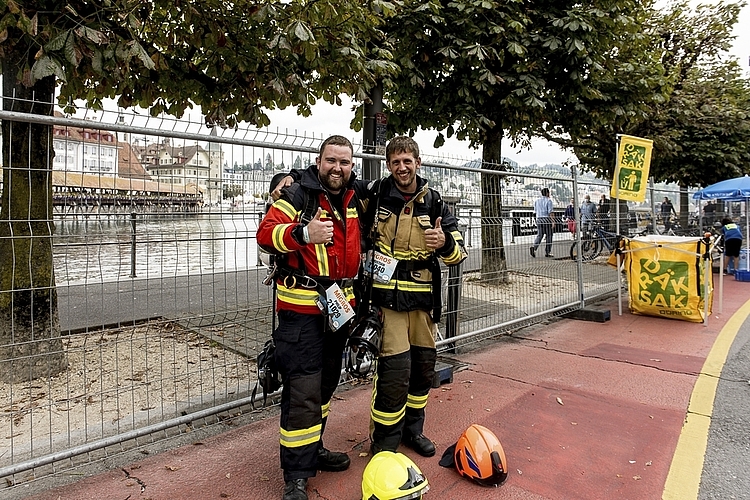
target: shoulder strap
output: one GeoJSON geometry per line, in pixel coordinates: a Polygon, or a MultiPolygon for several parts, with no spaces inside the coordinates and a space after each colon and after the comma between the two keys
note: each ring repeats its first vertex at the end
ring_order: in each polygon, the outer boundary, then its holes
{"type": "Polygon", "coordinates": [[[286,188],[289,198],[294,200],[297,190],[302,189],[303,197],[303,203],[300,217],[300,221],[304,224],[309,223],[314,217],[317,211],[318,205],[317,197],[308,189],[300,187],[302,186],[297,182],[296,182],[286,188]]]}
{"type": "Polygon", "coordinates": [[[315,216],[317,212],[318,205],[318,201],[316,196],[308,189],[303,189],[304,199],[303,206],[301,214],[300,219],[303,224],[309,223],[315,216]]]}
{"type": "Polygon", "coordinates": [[[430,204],[430,220],[433,226],[435,225],[437,218],[442,216],[443,210],[443,201],[438,191],[428,187],[428,192],[424,198],[425,202],[430,204]]]}
{"type": "Polygon", "coordinates": [[[382,195],[381,191],[383,179],[381,178],[374,181],[373,182],[371,191],[368,187],[368,194],[375,191],[375,199],[368,195],[369,201],[365,214],[360,214],[362,216],[362,225],[361,223],[362,234],[370,236],[374,242],[376,229],[375,223],[380,204],[380,200],[382,195]]]}

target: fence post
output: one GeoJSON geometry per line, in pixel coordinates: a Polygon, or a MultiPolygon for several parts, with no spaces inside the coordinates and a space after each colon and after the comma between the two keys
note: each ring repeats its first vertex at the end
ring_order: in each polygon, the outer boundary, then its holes
{"type": "Polygon", "coordinates": [[[577,248],[577,259],[576,259],[578,278],[577,283],[581,309],[585,308],[585,299],[583,279],[582,251],[581,236],[584,229],[582,223],[580,206],[579,201],[579,195],[578,173],[575,165],[570,165],[573,184],[573,192],[574,214],[576,221],[576,231],[574,244],[577,248]]]}
{"type": "Polygon", "coordinates": [[[135,279],[136,275],[136,212],[130,212],[131,232],[131,268],[130,277],[135,279]]]}
{"type": "MultiPolygon", "coordinates": [[[[445,329],[446,327],[445,339],[456,337],[459,333],[458,313],[461,291],[462,264],[448,266],[446,317],[445,329]]],[[[457,214],[456,206],[459,200],[458,198],[450,197],[444,197],[444,201],[452,214],[457,214]]],[[[446,351],[450,353],[455,353],[455,344],[451,344],[451,348],[446,351]]],[[[459,232],[466,233],[466,228],[459,224],[459,232]]]]}
{"type": "Polygon", "coordinates": [[[467,234],[466,239],[466,246],[468,247],[472,247],[472,218],[473,210],[469,208],[468,213],[469,213],[467,229],[466,234],[467,234]]]}

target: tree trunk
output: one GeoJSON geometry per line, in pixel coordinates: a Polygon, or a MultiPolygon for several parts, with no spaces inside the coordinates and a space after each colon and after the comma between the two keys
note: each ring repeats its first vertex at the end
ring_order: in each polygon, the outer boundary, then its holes
{"type": "MultiPolygon", "coordinates": [[[[502,184],[505,176],[481,173],[481,227],[482,253],[481,276],[483,282],[494,284],[509,282],[503,238],[502,215],[502,184]]],[[[501,146],[503,135],[503,128],[497,125],[488,132],[483,145],[483,168],[501,171],[505,169],[502,165],[501,146]]]]}
{"type": "Polygon", "coordinates": [[[688,190],[687,186],[680,184],[679,203],[679,223],[682,228],[687,229],[689,224],[689,217],[690,213],[689,206],[689,197],[688,190]]]}
{"type": "MultiPolygon", "coordinates": [[[[6,382],[23,382],[38,378],[56,375],[67,368],[60,332],[52,253],[52,235],[54,228],[52,217],[52,126],[2,120],[2,145],[3,185],[0,212],[0,380],[6,382]]],[[[23,51],[6,51],[2,66],[3,80],[4,110],[36,114],[51,115],[55,84],[54,78],[46,78],[29,89],[17,82],[18,68],[23,66],[23,51]]]]}

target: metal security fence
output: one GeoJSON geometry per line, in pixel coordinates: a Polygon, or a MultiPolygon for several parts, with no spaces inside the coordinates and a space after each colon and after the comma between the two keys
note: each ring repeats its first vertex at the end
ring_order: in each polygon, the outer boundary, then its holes
{"type": "MultiPolygon", "coordinates": [[[[19,235],[5,231],[2,264],[21,258],[24,239],[50,243],[53,281],[46,286],[56,304],[43,306],[54,315],[49,332],[31,332],[12,325],[0,334],[0,428],[6,445],[0,455],[0,473],[10,488],[42,476],[61,472],[206,425],[218,429],[228,416],[251,413],[251,391],[255,384],[255,356],[271,332],[272,290],[261,283],[267,271],[259,262],[255,236],[273,174],[310,165],[323,138],[253,129],[208,129],[201,123],[123,111],[101,112],[81,111],[80,116],[39,116],[7,111],[0,112],[3,122],[47,124],[55,154],[52,164],[5,164],[3,169],[43,169],[51,187],[44,216],[22,220],[5,218],[5,226],[45,224],[50,234],[19,235]],[[35,377],[9,372],[28,361],[19,346],[41,342],[45,336],[55,339],[50,355],[63,359],[62,370],[35,377]]],[[[618,272],[606,263],[606,255],[586,262],[569,258],[574,237],[557,219],[551,258],[531,257],[529,250],[536,233],[532,204],[542,186],[551,188],[556,211],[562,213],[569,197],[608,192],[607,185],[558,166],[501,172],[467,159],[423,157],[422,174],[438,189],[459,219],[471,257],[458,268],[444,269],[440,351],[449,352],[583,306],[594,298],[618,290],[618,272]],[[499,193],[482,196],[483,179],[499,179],[499,193]]],[[[15,148],[23,139],[9,126],[1,140],[15,148]]],[[[361,172],[362,159],[381,159],[362,153],[361,145],[355,145],[356,169],[361,172]]],[[[29,290],[10,287],[0,290],[5,299],[29,290]]],[[[22,189],[5,181],[2,190],[22,189]]],[[[14,308],[12,300],[1,300],[2,307],[14,308]]],[[[46,353],[34,354],[43,364],[46,353]]]]}

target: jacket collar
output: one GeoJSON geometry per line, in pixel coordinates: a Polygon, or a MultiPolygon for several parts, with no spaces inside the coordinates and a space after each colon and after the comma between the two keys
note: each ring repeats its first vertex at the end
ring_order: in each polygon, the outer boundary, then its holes
{"type": "MultiPolygon", "coordinates": [[[[412,199],[417,202],[421,202],[425,196],[428,190],[428,182],[418,175],[416,176],[417,182],[417,189],[412,199]]],[[[399,191],[391,175],[384,179],[390,197],[398,198],[404,200],[403,192],[399,191]]]]}

